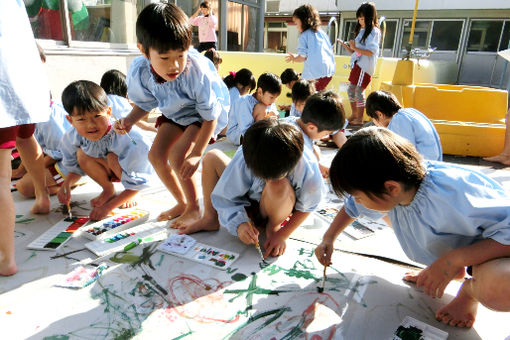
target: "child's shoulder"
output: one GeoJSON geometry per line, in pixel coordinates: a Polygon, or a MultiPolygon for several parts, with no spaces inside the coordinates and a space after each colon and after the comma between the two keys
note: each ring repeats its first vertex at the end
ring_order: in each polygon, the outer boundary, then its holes
{"type": "Polygon", "coordinates": [[[128,73],[126,77],[126,81],[128,84],[133,81],[137,80],[143,83],[148,81],[150,79],[151,75],[150,63],[148,59],[144,56],[141,56],[134,58],[129,67],[128,73]]]}
{"type": "Polygon", "coordinates": [[[504,190],[500,184],[491,178],[476,170],[460,165],[439,161],[425,160],[425,165],[427,172],[426,178],[427,178],[438,187],[446,187],[453,188],[456,190],[464,190],[468,192],[470,187],[479,188],[477,187],[488,189],[504,190]]]}

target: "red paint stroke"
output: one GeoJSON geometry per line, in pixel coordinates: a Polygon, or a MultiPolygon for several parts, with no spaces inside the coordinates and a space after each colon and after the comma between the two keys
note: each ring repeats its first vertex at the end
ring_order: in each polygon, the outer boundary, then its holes
{"type": "Polygon", "coordinates": [[[232,283],[232,281],[221,282],[215,278],[211,278],[203,280],[193,275],[182,274],[177,276],[170,280],[168,289],[173,305],[168,307],[165,311],[165,315],[169,321],[174,321],[176,312],[179,316],[203,323],[212,323],[216,322],[227,323],[234,323],[238,321],[240,316],[236,314],[233,319],[227,319],[218,317],[218,311],[223,310],[227,310],[226,305],[229,301],[224,296],[222,290],[228,285],[232,283]]]}

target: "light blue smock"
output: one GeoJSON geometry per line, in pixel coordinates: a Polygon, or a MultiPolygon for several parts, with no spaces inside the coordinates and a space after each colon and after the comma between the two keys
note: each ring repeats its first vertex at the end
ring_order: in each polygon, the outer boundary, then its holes
{"type": "Polygon", "coordinates": [[[443,161],[442,148],[439,136],[433,124],[426,116],[416,109],[410,108],[402,108],[395,114],[393,116],[387,128],[390,130],[407,139],[415,146],[418,151],[425,159],[430,160],[443,161]]]}
{"type": "Polygon", "coordinates": [[[365,72],[371,76],[374,74],[376,66],[377,59],[379,54],[379,45],[381,37],[381,32],[379,28],[373,27],[372,31],[366,38],[364,43],[361,42],[365,29],[363,27],[358,34],[355,39],[355,46],[360,49],[369,50],[372,52],[372,56],[362,55],[357,55],[356,52],[352,53],[351,58],[351,68],[354,67],[354,63],[357,62],[358,66],[365,72]]]}
{"type": "Polygon", "coordinates": [[[50,113],[50,91],[46,75],[36,44],[23,0],[1,0],[0,5],[0,129],[19,125],[43,122],[48,121],[50,113]]]}
{"type": "MultiPolygon", "coordinates": [[[[429,265],[444,254],[454,249],[464,247],[488,238],[505,245],[510,245],[510,197],[500,184],[488,177],[476,171],[453,164],[433,161],[425,161],[427,173],[411,203],[406,206],[398,205],[388,213],[392,226],[401,246],[408,257],[414,261],[429,265]]],[[[360,214],[354,203],[354,198],[349,195],[345,201],[345,209],[348,215],[355,218],[360,214]]]]}
{"type": "Polygon", "coordinates": [[[300,34],[298,40],[297,54],[307,58],[304,62],[303,69],[301,76],[302,79],[311,80],[332,76],[335,72],[336,68],[335,59],[332,46],[328,36],[320,27],[318,30],[308,29],[300,34]]]}
{"type": "MultiPolygon", "coordinates": [[[[212,203],[218,214],[220,225],[225,228],[232,234],[236,236],[239,225],[249,220],[245,207],[250,205],[249,199],[260,202],[261,195],[265,185],[265,181],[253,175],[252,171],[247,166],[243,154],[241,145],[238,149],[232,160],[228,165],[217,183],[211,195],[212,203]]],[[[310,162],[307,158],[302,157],[292,172],[286,176],[294,189],[296,197],[295,210],[303,212],[312,212],[317,208],[321,200],[322,177],[316,163],[310,162]]]]}
{"type": "Polygon", "coordinates": [[[34,136],[45,154],[57,161],[56,165],[58,169],[64,177],[67,176],[68,172],[62,162],[61,141],[66,131],[72,128],[72,126],[66,118],[67,113],[62,105],[52,102],[50,109],[50,118],[47,122],[37,123],[34,133],[34,136]]]}
{"type": "Polygon", "coordinates": [[[213,135],[217,134],[227,125],[230,100],[228,89],[210,60],[198,52],[193,48],[189,48],[188,53],[187,64],[183,72],[173,81],[167,81],[163,83],[158,83],[151,69],[149,60],[143,56],[135,58],[131,64],[127,75],[128,95],[133,102],[144,111],[150,111],[158,106],[164,116],[183,126],[188,126],[195,122],[211,121],[217,119],[217,125],[213,135]]]}
{"type": "Polygon", "coordinates": [[[110,106],[112,110],[112,115],[118,119],[124,118],[132,111],[133,107],[127,98],[113,94],[109,94],[107,95],[108,101],[108,106],[110,106]]]}
{"type": "Polygon", "coordinates": [[[155,175],[153,168],[148,159],[148,153],[151,145],[149,140],[141,134],[138,126],[133,126],[128,135],[136,142],[135,146],[126,134],[116,134],[112,127],[99,141],[92,141],[82,136],[73,128],[68,130],[65,134],[62,140],[61,146],[63,158],[63,165],[71,172],[81,175],[85,175],[78,163],[76,153],[79,147],[86,155],[97,158],[106,158],[107,153],[113,153],[117,155],[122,172],[120,180],[125,189],[138,191],[149,187],[155,175]]]}

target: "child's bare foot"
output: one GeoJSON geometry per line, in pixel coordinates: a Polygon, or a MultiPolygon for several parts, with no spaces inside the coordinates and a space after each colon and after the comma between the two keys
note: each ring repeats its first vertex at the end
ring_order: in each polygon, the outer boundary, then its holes
{"type": "Polygon", "coordinates": [[[174,228],[180,229],[179,234],[189,234],[204,230],[207,231],[218,231],[220,226],[217,215],[212,216],[204,215],[203,217],[189,224],[181,223],[177,225],[170,225],[174,228]]]}
{"type": "Polygon", "coordinates": [[[107,189],[103,189],[103,190],[100,195],[94,198],[90,201],[92,207],[98,207],[102,206],[108,201],[115,195],[115,191],[113,185],[111,188],[107,189]]]}
{"type": "Polygon", "coordinates": [[[449,325],[459,327],[465,327],[470,328],[472,327],[476,317],[478,305],[478,301],[472,298],[467,292],[467,287],[470,283],[470,280],[466,280],[455,298],[447,305],[443,307],[436,312],[436,318],[437,320],[449,325]]]}
{"type": "Polygon", "coordinates": [[[177,204],[177,205],[168,210],[161,212],[157,219],[157,221],[164,221],[171,220],[178,217],[185,211],[186,205],[184,204],[177,204]]]}
{"type": "MultiPolygon", "coordinates": [[[[404,274],[403,280],[409,282],[416,283],[418,276],[420,272],[408,272],[404,274]]],[[[453,279],[457,280],[462,279],[465,277],[465,269],[463,268],[461,269],[460,269],[456,276],[453,279]]]]}
{"type": "Polygon", "coordinates": [[[502,154],[490,157],[484,157],[483,160],[491,162],[495,162],[500,163],[507,166],[510,166],[510,155],[502,153],[502,154]]]}
{"type": "Polygon", "coordinates": [[[41,197],[37,197],[36,196],[34,205],[31,208],[31,213],[36,214],[48,214],[50,210],[50,199],[48,194],[46,193],[41,197]]]}
{"type": "Polygon", "coordinates": [[[131,208],[137,206],[137,204],[138,204],[136,200],[128,200],[118,207],[121,209],[131,208]]]}
{"type": "Polygon", "coordinates": [[[191,224],[200,219],[201,215],[200,214],[200,210],[198,209],[185,209],[181,215],[174,221],[169,225],[173,228],[179,228],[180,225],[187,225],[191,224]]]}
{"type": "Polygon", "coordinates": [[[0,276],[10,276],[15,274],[16,272],[17,274],[17,266],[13,257],[12,261],[10,261],[5,263],[1,262],[0,265],[0,276]]]}

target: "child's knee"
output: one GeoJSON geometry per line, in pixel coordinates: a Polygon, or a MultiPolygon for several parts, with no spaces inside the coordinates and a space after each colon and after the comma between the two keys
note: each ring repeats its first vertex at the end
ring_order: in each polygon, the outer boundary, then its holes
{"type": "Polygon", "coordinates": [[[18,192],[23,196],[28,198],[32,198],[35,197],[35,193],[31,177],[28,174],[24,176],[24,177],[17,181],[16,186],[18,192]]]}
{"type": "Polygon", "coordinates": [[[485,306],[493,310],[509,312],[510,310],[510,258],[500,258],[484,263],[473,268],[473,279],[471,282],[473,290],[478,300],[485,306]]]}
{"type": "Polygon", "coordinates": [[[267,182],[265,187],[264,190],[266,190],[267,194],[272,197],[285,197],[294,196],[294,190],[290,182],[287,178],[282,178],[282,179],[270,181],[267,182]]]}
{"type": "Polygon", "coordinates": [[[148,158],[150,163],[155,167],[160,167],[164,165],[168,162],[168,160],[164,154],[160,153],[158,149],[151,148],[148,154],[148,158]]]}
{"type": "Polygon", "coordinates": [[[76,154],[76,158],[79,165],[82,166],[87,163],[90,159],[90,157],[83,152],[81,148],[78,148],[76,154]]]}

